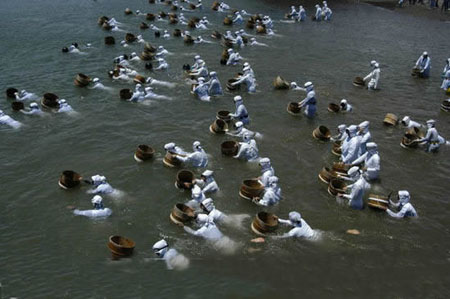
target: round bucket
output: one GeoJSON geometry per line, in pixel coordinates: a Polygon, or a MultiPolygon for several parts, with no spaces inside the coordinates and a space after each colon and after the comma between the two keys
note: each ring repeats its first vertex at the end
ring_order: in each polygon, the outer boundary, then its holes
{"type": "Polygon", "coordinates": [[[174,206],[170,215],[170,219],[173,223],[178,224],[183,224],[187,223],[191,221],[195,218],[195,214],[193,209],[182,203],[179,203],[174,206]]]}
{"type": "Polygon", "coordinates": [[[234,141],[226,141],[221,144],[221,151],[223,155],[228,156],[233,156],[237,154],[238,152],[239,147],[238,142],[234,141]]]}
{"type": "Polygon", "coordinates": [[[135,35],[130,33],[127,33],[125,37],[125,40],[129,43],[134,42],[136,39],[135,35]]]}
{"type": "Polygon", "coordinates": [[[331,179],[328,187],[328,191],[330,195],[337,196],[340,192],[341,194],[345,193],[346,186],[346,182],[343,180],[335,178],[336,179],[331,179]]]}
{"type": "Polygon", "coordinates": [[[184,189],[189,190],[193,188],[195,182],[195,178],[194,173],[188,170],[183,169],[178,172],[176,176],[176,181],[175,186],[180,189],[184,189]]]}
{"type": "Polygon", "coordinates": [[[120,99],[124,100],[128,100],[132,97],[133,93],[132,93],[131,89],[123,89],[121,90],[120,91],[120,99]]]}
{"type": "Polygon", "coordinates": [[[253,221],[252,220],[252,225],[251,227],[254,232],[258,234],[264,235],[268,233],[272,233],[276,231],[278,227],[278,217],[274,214],[266,212],[261,212],[257,213],[253,221]]]}
{"type": "Polygon", "coordinates": [[[239,193],[241,197],[251,200],[256,197],[260,197],[260,196],[264,190],[264,185],[263,185],[256,179],[247,179],[242,182],[239,193]]]}
{"type": "Polygon", "coordinates": [[[273,84],[275,89],[289,89],[290,87],[290,85],[288,81],[284,80],[281,76],[278,76],[274,79],[273,84]]]}
{"type": "Polygon", "coordinates": [[[182,162],[176,158],[176,154],[174,154],[170,152],[166,152],[166,154],[163,160],[164,165],[168,166],[169,167],[176,167],[180,166],[182,162]]]}
{"type": "Polygon", "coordinates": [[[59,186],[64,189],[69,189],[74,188],[80,185],[80,182],[82,178],[79,174],[71,170],[65,170],[61,175],[58,182],[59,186]]]}
{"type": "Polygon", "coordinates": [[[220,119],[226,122],[227,123],[231,122],[232,118],[231,117],[229,114],[230,114],[230,112],[225,110],[220,110],[222,111],[218,111],[216,115],[216,119],[220,119]]]}
{"type": "Polygon", "coordinates": [[[290,102],[287,107],[287,112],[293,115],[299,115],[301,111],[301,107],[299,106],[298,102],[290,102]]]}
{"type": "Polygon", "coordinates": [[[372,209],[385,211],[388,209],[389,205],[389,198],[386,196],[377,195],[373,194],[370,194],[368,199],[367,204],[372,209]]]}
{"type": "Polygon", "coordinates": [[[17,101],[13,101],[11,104],[12,109],[15,111],[19,111],[24,109],[25,107],[24,108],[24,103],[22,102],[17,101]]]}
{"type": "Polygon", "coordinates": [[[353,85],[361,87],[365,86],[365,83],[362,77],[355,77],[353,81],[353,85]]]}
{"type": "Polygon", "coordinates": [[[135,247],[135,242],[130,239],[116,235],[109,237],[108,247],[113,254],[122,257],[129,256],[132,254],[135,247]]]}
{"type": "Polygon", "coordinates": [[[331,134],[330,130],[326,127],[321,125],[314,130],[313,129],[312,135],[315,139],[323,141],[327,141],[331,138],[331,134]]]}
{"type": "Polygon", "coordinates": [[[19,91],[15,88],[8,88],[6,91],[6,96],[9,98],[15,98],[15,93],[19,91]]]}
{"type": "Polygon", "coordinates": [[[104,40],[104,43],[107,45],[114,45],[115,43],[115,38],[112,36],[106,36],[104,40]]]}
{"type": "Polygon", "coordinates": [[[394,114],[390,113],[387,113],[383,121],[384,124],[388,126],[393,126],[397,125],[398,121],[398,117],[394,114]]]}
{"type": "Polygon", "coordinates": [[[333,103],[329,103],[328,108],[327,107],[328,111],[336,113],[340,111],[340,106],[337,104],[333,103]]]}
{"type": "Polygon", "coordinates": [[[91,80],[88,76],[81,73],[80,73],[75,77],[74,84],[77,86],[82,87],[86,87],[91,81],[91,80]]]}
{"type": "Polygon", "coordinates": [[[152,159],[154,155],[155,151],[153,148],[147,145],[139,145],[135,153],[134,157],[137,162],[143,162],[152,159]]]}
{"type": "Polygon", "coordinates": [[[320,180],[321,181],[326,184],[328,185],[332,179],[336,178],[337,177],[337,173],[329,168],[327,167],[323,167],[318,176],[320,180]]]}
{"type": "Polygon", "coordinates": [[[41,105],[46,108],[49,108],[54,109],[59,108],[58,97],[58,96],[52,93],[46,93],[43,96],[42,100],[41,98],[41,105]]]}
{"type": "Polygon", "coordinates": [[[342,153],[341,148],[341,142],[339,141],[335,141],[332,146],[332,154],[333,154],[337,156],[341,156],[342,153]]]}
{"type": "Polygon", "coordinates": [[[228,129],[228,125],[224,120],[220,119],[216,119],[213,124],[210,125],[210,132],[214,134],[225,134],[228,129]]]}

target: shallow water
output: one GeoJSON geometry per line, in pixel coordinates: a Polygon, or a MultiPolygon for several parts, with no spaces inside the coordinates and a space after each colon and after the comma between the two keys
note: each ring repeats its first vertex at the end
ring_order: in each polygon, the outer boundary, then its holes
{"type": "MultiPolygon", "coordinates": [[[[1,85],[3,90],[10,86],[38,93],[53,92],[66,99],[79,114],[72,117],[62,115],[34,118],[12,113],[9,101],[3,95],[0,107],[25,125],[18,131],[0,128],[1,199],[0,204],[0,279],[3,296],[55,298],[105,297],[184,298],[210,297],[218,298],[287,296],[326,297],[446,297],[449,291],[449,217],[447,184],[450,173],[449,148],[435,155],[399,147],[403,129],[383,127],[382,120],[387,112],[410,116],[421,122],[434,117],[441,135],[450,139],[449,115],[439,111],[440,102],[446,98],[440,88],[440,73],[448,54],[448,24],[428,19],[422,19],[367,5],[330,5],[334,13],[332,22],[293,24],[275,22],[276,37],[256,37],[261,42],[269,44],[270,48],[246,48],[239,51],[251,64],[257,76],[258,92],[252,95],[242,94],[252,120],[251,129],[262,133],[264,137],[258,143],[261,155],[270,157],[280,181],[285,200],[269,210],[284,218],[290,210],[298,210],[312,227],[323,232],[320,241],[289,240],[252,244],[249,218],[242,229],[223,226],[222,231],[239,245],[236,254],[225,255],[201,240],[194,239],[169,221],[169,213],[174,203],[186,201],[190,194],[174,189],[175,170],[162,165],[163,144],[173,141],[189,150],[194,140],[200,140],[210,156],[208,168],[213,170],[222,192],[214,196],[217,208],[228,214],[255,214],[261,209],[239,198],[238,191],[241,180],[259,175],[258,165],[221,157],[219,144],[227,138],[210,134],[208,130],[217,110],[233,110],[232,93],[206,104],[191,97],[181,69],[183,64],[192,63],[193,55],[200,53],[211,71],[216,70],[223,84],[241,68],[219,65],[220,46],[216,44],[185,46],[180,39],[156,40],[151,31],[142,31],[144,38],[157,45],[161,44],[176,55],[168,56],[170,70],[166,73],[149,73],[139,66],[143,74],[178,83],[176,89],[156,88],[156,92],[174,97],[172,101],[153,101],[149,106],[119,101],[118,91],[129,85],[109,81],[106,73],[112,66],[112,59],[120,54],[141,51],[139,44],[128,48],[103,46],[103,37],[110,34],[97,27],[97,18],[102,15],[113,16],[130,32],[139,33],[138,24],[145,19],[123,15],[126,6],[146,12],[168,11],[166,6],[150,5],[145,1],[51,1],[3,0],[0,6],[0,50],[2,57],[1,85]],[[366,119],[370,121],[372,136],[379,146],[382,162],[381,183],[373,187],[376,192],[409,189],[420,219],[399,221],[368,209],[357,212],[337,204],[316,177],[321,168],[335,160],[330,152],[331,144],[317,142],[311,136],[312,129],[322,124],[334,129],[340,123],[357,124],[366,119]],[[64,169],[73,169],[86,176],[102,173],[111,184],[126,194],[120,198],[106,198],[104,203],[114,211],[110,219],[94,221],[73,216],[67,205],[90,208],[90,197],[85,190],[63,191],[55,183],[64,169]],[[291,82],[313,81],[318,95],[318,116],[313,120],[286,114],[286,103],[305,97],[303,92],[273,90],[271,82],[278,73],[291,82]],[[166,270],[165,263],[154,259],[150,246],[162,237],[191,260],[189,268],[183,272],[166,270]],[[106,244],[111,234],[125,235],[137,242],[136,251],[132,258],[112,262],[106,244]],[[365,75],[373,58],[381,63],[380,91],[372,92],[351,85],[352,77],[365,75]],[[78,71],[99,78],[114,89],[114,93],[76,88],[72,82],[78,71]],[[423,50],[428,50],[432,59],[432,76],[428,81],[410,77],[410,69],[423,50]],[[158,150],[154,162],[137,165],[133,159],[134,147],[145,142],[158,150]],[[345,97],[354,107],[354,114],[336,115],[326,112],[327,104],[345,97]],[[94,44],[86,56],[63,54],[59,50],[74,41],[94,44]],[[350,228],[360,229],[359,237],[345,234],[350,228]]],[[[262,12],[279,21],[288,9],[256,1],[230,1],[230,5],[239,5],[251,13],[262,12]]],[[[203,13],[215,25],[201,35],[210,41],[209,32],[215,29],[223,32],[222,15],[208,9],[212,1],[205,1],[203,13]]],[[[184,27],[157,23],[158,27],[172,29],[184,27]]],[[[118,42],[125,33],[113,33],[118,42]]]]}

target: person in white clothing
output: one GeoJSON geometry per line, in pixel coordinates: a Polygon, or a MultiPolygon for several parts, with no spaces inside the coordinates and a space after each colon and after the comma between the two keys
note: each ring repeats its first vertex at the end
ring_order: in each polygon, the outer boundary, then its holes
{"type": "Polygon", "coordinates": [[[311,239],[317,234],[306,222],[301,216],[300,212],[293,211],[289,213],[289,219],[287,220],[282,219],[278,218],[278,222],[285,225],[291,226],[292,228],[290,231],[282,235],[273,236],[272,238],[278,239],[279,238],[288,238],[293,237],[311,239]]]}
{"type": "Polygon", "coordinates": [[[91,201],[94,207],[94,209],[88,210],[83,210],[75,209],[73,213],[76,215],[84,216],[92,218],[105,218],[111,215],[112,214],[112,210],[108,208],[105,208],[102,201],[103,200],[101,196],[97,195],[95,195],[92,199],[91,201]]]}
{"type": "Polygon", "coordinates": [[[410,195],[408,191],[406,190],[400,190],[402,191],[398,191],[398,197],[399,199],[397,203],[392,202],[394,201],[389,200],[389,203],[393,206],[398,209],[398,212],[395,212],[389,209],[386,210],[387,214],[392,217],[397,218],[418,217],[417,213],[415,209],[409,201],[410,201],[410,195]]]}

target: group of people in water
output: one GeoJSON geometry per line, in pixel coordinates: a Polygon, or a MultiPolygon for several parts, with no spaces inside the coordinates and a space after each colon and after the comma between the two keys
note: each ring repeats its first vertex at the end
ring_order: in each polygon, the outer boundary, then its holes
{"type": "MultiPolygon", "coordinates": [[[[347,189],[352,191],[348,194],[338,194],[338,200],[348,201],[349,206],[355,209],[362,209],[364,205],[363,198],[371,183],[379,180],[380,164],[380,157],[377,144],[373,142],[369,128],[369,121],[364,121],[357,125],[338,125],[338,135],[332,137],[332,141],[341,141],[341,161],[351,167],[343,178],[349,182],[347,189]]],[[[187,166],[205,169],[191,190],[191,197],[185,204],[196,211],[196,229],[186,226],[182,226],[187,233],[209,240],[222,240],[224,237],[217,224],[229,223],[246,217],[233,217],[217,210],[212,195],[219,190],[213,170],[208,169],[208,156],[199,140],[192,143],[192,152],[187,152],[173,142],[165,144],[164,151],[175,154],[176,159],[187,166]]],[[[228,115],[234,120],[234,129],[227,132],[229,136],[241,138],[238,150],[233,158],[249,162],[258,162],[262,171],[257,181],[265,188],[260,197],[251,198],[256,205],[267,207],[278,204],[283,199],[278,178],[269,158],[260,156],[256,140],[263,136],[247,128],[250,124],[250,117],[241,94],[232,98],[236,109],[228,115]]],[[[154,92],[153,87],[158,86],[173,88],[176,84],[150,77],[135,81],[139,73],[135,67],[141,65],[156,71],[165,71],[170,67],[166,59],[170,52],[161,45],[157,49],[155,56],[158,65],[154,68],[143,60],[134,52],[129,55],[123,54],[114,59],[115,70],[110,72],[111,80],[136,84],[131,95],[127,100],[131,102],[142,102],[150,99],[163,100],[172,98],[154,92]]],[[[242,28],[234,33],[227,31],[224,37],[232,43],[223,55],[225,66],[242,65],[242,71],[229,86],[245,85],[247,93],[255,93],[257,87],[255,73],[250,65],[233,47],[240,49],[247,44],[243,41],[250,37],[249,45],[267,46],[259,42],[242,28]]],[[[209,71],[206,63],[200,55],[195,55],[193,65],[183,67],[188,78],[185,83],[193,85],[191,91],[200,101],[210,102],[212,97],[222,96],[224,91],[216,71],[209,71]]],[[[112,215],[112,210],[104,206],[103,197],[119,192],[110,186],[104,176],[96,175],[86,182],[94,186],[87,192],[94,195],[91,201],[93,208],[88,210],[74,209],[73,214],[93,218],[106,217],[112,215]]],[[[312,229],[297,211],[290,211],[287,220],[278,219],[278,223],[292,227],[286,234],[272,236],[274,238],[301,237],[312,239],[319,233],[312,229]]],[[[170,246],[164,238],[153,245],[154,254],[166,261],[169,269],[180,263],[187,265],[188,259],[170,246]]],[[[313,118],[317,110],[317,102],[313,82],[305,82],[302,88],[293,81],[288,88],[306,92],[306,97],[298,103],[308,117],[313,118]]],[[[398,194],[398,202],[388,201],[397,211],[387,209],[387,214],[397,218],[418,216],[410,201],[409,191],[401,190],[398,194]]],[[[434,120],[427,120],[427,134],[417,142],[425,143],[427,152],[436,152],[441,144],[449,144],[437,132],[434,120]]],[[[16,101],[31,101],[29,109],[20,111],[28,115],[45,115],[36,102],[37,98],[35,94],[23,90],[15,94],[16,101]]],[[[377,61],[371,61],[371,72],[363,79],[368,89],[375,90],[379,88],[380,66],[377,61]]],[[[421,77],[427,78],[430,74],[430,58],[425,51],[415,65],[421,77]]],[[[313,20],[331,21],[332,11],[324,0],[323,6],[317,5],[313,20]]],[[[306,21],[306,10],[300,5],[298,12],[293,5],[287,17],[299,21],[306,21]]],[[[448,90],[450,86],[450,57],[443,71],[441,88],[448,90]]],[[[244,25],[244,16],[250,15],[244,10],[236,10],[233,16],[232,22],[234,26],[244,25]]],[[[20,123],[0,111],[0,123],[16,128],[20,127],[20,123]]],[[[268,36],[274,33],[273,20],[268,16],[264,16],[260,22],[265,26],[268,36]]],[[[198,0],[194,7],[186,8],[176,1],[172,1],[181,11],[188,12],[202,9],[202,1],[198,0]]],[[[63,99],[59,99],[57,112],[73,112],[72,107],[63,99]]],[[[102,84],[98,78],[93,78],[88,88],[104,90],[111,89],[102,84]]],[[[76,42],[62,49],[64,53],[83,53],[76,42]]],[[[204,30],[212,24],[205,16],[200,19],[195,29],[204,30]]],[[[423,126],[405,116],[401,122],[408,128],[423,126]]],[[[343,112],[352,112],[353,106],[345,99],[341,99],[340,106],[343,112]]],[[[119,22],[112,18],[106,21],[113,31],[121,31],[119,22]]],[[[218,12],[227,12],[231,9],[226,3],[220,2],[216,7],[218,12]]],[[[179,23],[187,25],[184,14],[180,12],[179,23]]],[[[139,44],[147,43],[140,34],[137,38],[139,44]]],[[[130,46],[125,39],[120,44],[125,47],[130,46]]],[[[162,30],[152,24],[150,28],[155,31],[162,30]]],[[[165,30],[163,36],[169,38],[170,34],[165,30]]],[[[199,43],[204,41],[201,37],[195,40],[199,43]]],[[[146,15],[137,10],[136,15],[146,15]]],[[[191,34],[185,30],[184,35],[191,34]]],[[[155,1],[162,4],[166,1],[155,1]]]]}

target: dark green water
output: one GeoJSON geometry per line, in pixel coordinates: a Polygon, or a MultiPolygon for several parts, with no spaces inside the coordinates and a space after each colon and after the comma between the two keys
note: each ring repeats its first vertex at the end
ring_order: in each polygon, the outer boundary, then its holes
{"type": "MultiPolygon", "coordinates": [[[[224,83],[240,69],[221,66],[218,57],[223,49],[217,44],[185,46],[180,39],[156,40],[150,31],[142,32],[144,38],[156,45],[161,44],[176,55],[168,56],[170,68],[167,73],[149,74],[140,66],[141,73],[179,84],[174,89],[156,88],[157,92],[173,97],[172,101],[155,101],[148,105],[120,102],[117,91],[129,85],[109,81],[106,73],[112,66],[112,59],[120,54],[142,50],[138,44],[128,48],[103,46],[103,39],[107,34],[96,25],[99,15],[114,16],[129,32],[140,33],[138,25],[144,19],[124,16],[125,7],[146,12],[168,11],[165,6],[150,5],[145,1],[59,1],[3,0],[0,4],[0,52],[2,56],[1,89],[13,86],[40,94],[53,92],[66,99],[79,114],[75,116],[59,115],[37,118],[14,114],[5,95],[0,101],[0,107],[25,125],[17,131],[0,127],[0,239],[0,279],[3,297],[38,298],[118,298],[179,298],[296,297],[445,298],[449,291],[449,215],[447,186],[450,174],[449,149],[444,149],[436,155],[402,149],[399,144],[403,132],[400,128],[388,129],[381,124],[387,111],[423,122],[434,117],[441,135],[450,139],[449,115],[439,111],[440,102],[446,98],[439,88],[441,68],[448,55],[448,23],[416,18],[366,5],[330,5],[334,13],[332,23],[286,24],[275,21],[276,37],[256,37],[259,41],[269,44],[270,48],[244,48],[240,52],[251,64],[257,76],[258,92],[252,95],[242,94],[252,120],[251,128],[265,135],[259,143],[260,155],[270,157],[280,181],[285,200],[269,211],[285,217],[290,210],[298,210],[312,227],[323,232],[323,238],[317,242],[298,240],[269,241],[257,246],[248,241],[254,237],[247,221],[242,229],[221,228],[225,234],[241,245],[234,255],[224,255],[170,223],[168,216],[173,205],[186,200],[190,196],[173,187],[176,171],[162,165],[163,145],[171,140],[189,150],[193,140],[200,140],[210,156],[209,169],[214,170],[221,192],[214,196],[217,208],[228,214],[246,213],[252,216],[261,209],[239,198],[238,191],[241,180],[259,175],[259,167],[221,157],[220,145],[224,138],[210,134],[208,128],[218,110],[233,109],[232,93],[205,104],[193,98],[180,68],[198,52],[224,83]],[[322,124],[334,129],[340,123],[357,124],[366,119],[370,121],[372,136],[379,146],[382,161],[381,182],[374,191],[408,189],[420,217],[415,220],[396,221],[372,210],[354,211],[338,205],[317,178],[320,168],[336,160],[330,153],[331,144],[318,143],[311,136],[312,129],[322,124]],[[66,169],[73,169],[87,176],[102,173],[112,185],[127,194],[121,199],[105,198],[105,204],[114,211],[108,220],[96,221],[73,216],[67,205],[90,208],[90,197],[83,189],[71,192],[62,191],[56,184],[59,174],[66,169]],[[273,91],[271,82],[278,73],[290,81],[313,81],[318,95],[318,116],[313,120],[292,117],[285,111],[287,103],[302,98],[305,93],[273,91]],[[171,244],[191,260],[189,269],[182,272],[168,271],[163,262],[154,260],[151,245],[164,236],[171,244]],[[134,257],[112,262],[106,243],[111,234],[121,234],[137,242],[134,257]],[[368,73],[371,59],[381,62],[380,92],[368,92],[351,85],[353,77],[368,73]],[[114,89],[113,93],[79,89],[71,82],[78,71],[99,78],[114,89]],[[428,80],[414,80],[409,71],[423,50],[428,50],[432,59],[432,77],[428,80]],[[141,143],[151,144],[159,152],[154,162],[138,165],[133,159],[134,148],[141,143]],[[354,114],[332,115],[326,111],[327,103],[345,98],[354,105],[354,114]],[[94,44],[86,56],[64,55],[59,50],[74,41],[94,44]],[[345,231],[351,228],[360,229],[360,236],[347,235],[345,231]],[[250,248],[262,249],[251,254],[250,248]]],[[[254,1],[229,1],[230,5],[271,15],[273,20],[280,21],[288,8],[254,1]]],[[[203,13],[214,25],[209,29],[226,30],[221,24],[224,15],[209,10],[212,1],[205,1],[203,13]]],[[[158,27],[173,29],[172,25],[157,23],[158,27]]],[[[125,33],[113,33],[118,41],[125,33]]]]}

